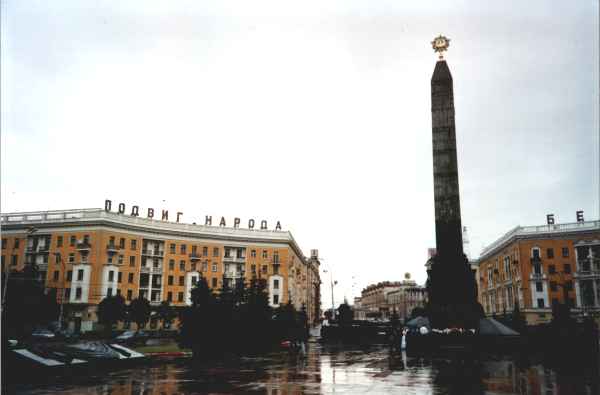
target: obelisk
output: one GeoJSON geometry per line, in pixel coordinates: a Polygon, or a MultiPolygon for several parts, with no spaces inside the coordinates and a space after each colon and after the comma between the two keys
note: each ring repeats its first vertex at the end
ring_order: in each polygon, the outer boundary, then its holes
{"type": "Polygon", "coordinates": [[[441,54],[448,49],[450,40],[443,36],[437,36],[432,43],[434,51],[440,54],[431,79],[431,97],[434,187],[436,242],[436,255],[428,275],[429,314],[432,326],[436,328],[458,327],[467,328],[476,328],[481,314],[481,307],[477,301],[477,292],[474,274],[463,251],[456,140],[455,117],[453,94],[453,82],[449,67],[441,54]]]}

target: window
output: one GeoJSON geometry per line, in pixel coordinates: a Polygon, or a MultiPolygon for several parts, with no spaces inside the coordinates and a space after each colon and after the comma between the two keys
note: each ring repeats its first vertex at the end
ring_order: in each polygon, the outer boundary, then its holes
{"type": "Polygon", "coordinates": [[[131,289],[130,289],[128,290],[127,291],[127,300],[130,301],[132,300],[133,293],[131,289]]]}
{"type": "Polygon", "coordinates": [[[274,264],[273,267],[273,274],[279,274],[279,269],[280,265],[278,264],[274,264]]]}
{"type": "Polygon", "coordinates": [[[198,246],[194,245],[192,247],[192,254],[193,256],[197,256],[197,247],[198,246]]]}
{"type": "Polygon", "coordinates": [[[562,257],[569,257],[569,248],[567,247],[563,247],[562,250],[562,257]]]}
{"type": "Polygon", "coordinates": [[[185,279],[184,276],[180,276],[179,279],[179,285],[181,286],[185,285],[184,284],[185,279]]]}
{"type": "Polygon", "coordinates": [[[202,264],[202,271],[204,272],[208,271],[208,264],[209,263],[205,262],[203,263],[202,264]]]}
{"type": "Polygon", "coordinates": [[[262,272],[263,274],[267,274],[268,272],[268,267],[267,265],[263,265],[262,268],[262,272]]]}
{"type": "Polygon", "coordinates": [[[113,289],[109,287],[108,289],[107,287],[107,297],[111,297],[112,295],[112,293],[113,289]]]}
{"type": "Polygon", "coordinates": [[[173,243],[171,243],[169,247],[170,248],[170,252],[171,254],[175,254],[176,252],[176,245],[173,243]]]}
{"type": "Polygon", "coordinates": [[[174,265],[175,263],[173,259],[170,259],[169,262],[169,270],[172,270],[170,271],[174,270],[174,265]]]}
{"type": "Polygon", "coordinates": [[[20,245],[20,240],[19,238],[15,238],[14,243],[14,249],[18,249],[20,245]]]}
{"type": "Polygon", "coordinates": [[[172,296],[173,296],[171,291],[170,290],[167,294],[167,301],[172,302],[173,298],[172,300],[172,296]]]}
{"type": "Polygon", "coordinates": [[[173,283],[174,277],[171,275],[169,275],[168,278],[168,285],[173,285],[173,283]]]}
{"type": "Polygon", "coordinates": [[[186,262],[183,260],[181,260],[179,266],[179,267],[181,271],[185,271],[186,269],[186,262]]]}
{"type": "Polygon", "coordinates": [[[81,300],[82,296],[82,289],[81,287],[77,287],[76,289],[76,293],[75,298],[77,300],[81,300]]]}
{"type": "Polygon", "coordinates": [[[217,264],[213,264],[212,267],[212,272],[217,272],[217,264]]]}
{"type": "Polygon", "coordinates": [[[68,262],[70,263],[74,263],[75,261],[75,255],[74,253],[70,253],[68,257],[68,262]]]}
{"type": "Polygon", "coordinates": [[[186,254],[187,246],[184,244],[183,243],[180,247],[180,254],[186,254]]]}
{"type": "Polygon", "coordinates": [[[12,255],[11,258],[11,264],[12,266],[16,266],[18,262],[18,256],[16,255],[12,255]]]}
{"type": "Polygon", "coordinates": [[[541,282],[536,282],[536,292],[543,292],[543,283],[541,282]]]}
{"type": "Polygon", "coordinates": [[[550,259],[554,258],[554,253],[553,248],[548,248],[547,251],[547,257],[550,259]]]}
{"type": "Polygon", "coordinates": [[[76,237],[75,235],[71,235],[70,238],[70,246],[75,246],[76,241],[76,237]]]}
{"type": "Polygon", "coordinates": [[[178,295],[178,302],[183,302],[184,296],[183,292],[179,292],[178,295]]]}
{"type": "Polygon", "coordinates": [[[124,238],[120,238],[119,243],[119,247],[120,249],[124,249],[125,247],[125,240],[124,238]]]}
{"type": "Polygon", "coordinates": [[[121,290],[118,288],[117,287],[116,294],[118,296],[122,295],[121,294],[121,290]]]}
{"type": "Polygon", "coordinates": [[[129,261],[129,266],[131,267],[135,267],[136,263],[136,257],[134,256],[130,256],[129,261]]]}
{"type": "Polygon", "coordinates": [[[44,264],[47,264],[48,262],[48,255],[43,255],[42,259],[44,264]]]}
{"type": "Polygon", "coordinates": [[[111,255],[110,254],[107,258],[107,262],[110,264],[114,263],[113,262],[113,256],[111,255]]]}
{"type": "Polygon", "coordinates": [[[120,265],[124,264],[123,263],[124,256],[123,255],[119,255],[118,258],[118,264],[120,265]]]}
{"type": "Polygon", "coordinates": [[[254,250],[251,250],[251,257],[254,258],[256,257],[256,250],[252,249],[254,250]]]}
{"type": "Polygon", "coordinates": [[[58,236],[57,239],[57,247],[62,247],[63,245],[63,236],[58,236]]]}
{"type": "Polygon", "coordinates": [[[59,279],[59,271],[57,270],[55,271],[54,271],[53,275],[53,279],[54,281],[58,281],[59,279]]]}
{"type": "Polygon", "coordinates": [[[2,238],[1,241],[1,247],[2,249],[6,249],[7,240],[6,238],[2,238]]]}
{"type": "Polygon", "coordinates": [[[555,265],[549,265],[548,270],[550,275],[551,274],[556,274],[556,269],[555,265]]]}
{"type": "Polygon", "coordinates": [[[133,283],[134,279],[134,273],[129,273],[128,276],[128,283],[131,283],[129,284],[133,283]]]}
{"type": "Polygon", "coordinates": [[[275,251],[273,255],[273,261],[274,263],[278,263],[279,261],[279,255],[277,251],[275,251]]]}
{"type": "Polygon", "coordinates": [[[55,254],[55,264],[60,264],[61,262],[61,257],[58,253],[56,256],[55,254]]]}
{"type": "Polygon", "coordinates": [[[275,279],[273,282],[273,289],[279,289],[279,280],[275,279]]]}
{"type": "Polygon", "coordinates": [[[113,282],[114,280],[114,271],[110,270],[108,273],[108,280],[109,282],[113,282]]]}
{"type": "Polygon", "coordinates": [[[537,307],[540,308],[544,308],[544,299],[542,298],[538,298],[537,301],[537,307]]]}
{"type": "Polygon", "coordinates": [[[72,274],[73,274],[72,270],[68,270],[70,271],[67,271],[67,281],[72,281],[72,274]]]}
{"type": "Polygon", "coordinates": [[[122,282],[122,272],[118,272],[117,282],[120,283],[122,282]]]}
{"type": "Polygon", "coordinates": [[[572,291],[573,287],[573,284],[571,280],[568,280],[564,282],[564,288],[566,292],[572,291]]]}
{"type": "Polygon", "coordinates": [[[83,269],[79,269],[77,272],[77,281],[83,281],[84,270],[83,269]]]}
{"type": "Polygon", "coordinates": [[[273,304],[277,305],[278,303],[279,305],[279,295],[273,295],[273,304]]]}
{"type": "Polygon", "coordinates": [[[571,265],[569,264],[564,264],[564,272],[567,273],[571,273],[571,265]]]}
{"type": "Polygon", "coordinates": [[[212,278],[212,287],[215,288],[218,286],[217,282],[217,278],[212,278]]]}
{"type": "Polygon", "coordinates": [[[193,263],[191,263],[191,271],[196,271],[196,267],[197,267],[195,262],[193,263]]]}
{"type": "Polygon", "coordinates": [[[262,258],[264,259],[268,258],[268,254],[267,250],[263,250],[262,254],[262,258]]]}
{"type": "Polygon", "coordinates": [[[204,256],[208,256],[208,247],[203,247],[203,251],[202,255],[204,256]]]}
{"type": "Polygon", "coordinates": [[[553,282],[550,282],[550,287],[551,291],[556,292],[557,290],[557,283],[555,281],[551,281],[553,282]]]}
{"type": "Polygon", "coordinates": [[[224,257],[227,258],[231,258],[231,248],[225,247],[224,252],[224,257]]]}
{"type": "Polygon", "coordinates": [[[135,239],[131,239],[130,244],[130,249],[132,250],[136,250],[137,248],[137,240],[135,239]]]}
{"type": "Polygon", "coordinates": [[[218,247],[214,247],[213,250],[213,257],[219,257],[219,249],[218,247]]]}
{"type": "Polygon", "coordinates": [[[69,288],[65,288],[64,298],[66,301],[70,300],[71,293],[71,289],[69,288]]]}
{"type": "Polygon", "coordinates": [[[197,282],[197,277],[193,276],[192,279],[192,286],[195,286],[197,282]]]}
{"type": "Polygon", "coordinates": [[[257,265],[253,264],[251,266],[251,273],[255,274],[256,272],[256,266],[257,265]]]}
{"type": "Polygon", "coordinates": [[[541,264],[537,263],[534,266],[534,273],[537,275],[541,275],[542,273],[542,269],[541,264]]]}

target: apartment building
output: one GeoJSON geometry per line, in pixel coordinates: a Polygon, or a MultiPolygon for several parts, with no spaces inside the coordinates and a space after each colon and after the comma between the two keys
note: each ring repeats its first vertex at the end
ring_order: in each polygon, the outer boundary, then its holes
{"type": "Polygon", "coordinates": [[[548,322],[552,317],[552,306],[559,303],[565,303],[571,306],[573,314],[594,316],[598,321],[600,317],[600,221],[582,221],[576,223],[554,224],[535,226],[516,227],[494,242],[483,251],[478,261],[479,300],[487,315],[511,313],[517,303],[529,324],[548,322]]]}
{"type": "Polygon", "coordinates": [[[200,277],[204,277],[212,289],[216,290],[258,277],[267,280],[270,306],[276,307],[289,301],[298,309],[305,307],[311,321],[319,317],[320,307],[319,259],[317,250],[311,250],[310,257],[306,257],[289,231],[189,224],[145,218],[99,209],[84,209],[1,214],[2,242],[2,270],[21,270],[27,265],[36,264],[39,271],[39,281],[44,281],[48,290],[56,289],[58,302],[63,304],[71,327],[83,331],[91,330],[95,327],[97,306],[104,297],[119,294],[128,302],[138,297],[147,298],[153,306],[168,300],[173,306],[182,307],[191,304],[190,295],[192,289],[200,277]]]}

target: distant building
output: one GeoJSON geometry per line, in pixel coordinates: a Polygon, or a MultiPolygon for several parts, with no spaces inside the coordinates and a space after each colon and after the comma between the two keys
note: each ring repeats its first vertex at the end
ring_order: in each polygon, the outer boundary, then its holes
{"type": "Polygon", "coordinates": [[[398,314],[400,314],[399,308],[403,310],[401,316],[406,316],[406,310],[410,315],[411,306],[422,305],[425,297],[425,289],[417,285],[414,281],[410,279],[410,274],[406,273],[404,281],[398,281],[394,282],[386,281],[371,285],[362,290],[361,303],[362,314],[366,319],[373,318],[389,319],[392,315],[395,308],[398,314]]]}
{"type": "Polygon", "coordinates": [[[529,324],[548,322],[552,317],[552,306],[561,303],[566,303],[572,307],[572,314],[600,316],[600,221],[581,222],[562,224],[551,224],[538,226],[516,227],[494,242],[483,251],[478,261],[479,300],[487,315],[511,313],[517,303],[529,324]]]}
{"type": "Polygon", "coordinates": [[[392,315],[394,311],[398,314],[398,318],[404,321],[409,318],[413,309],[417,307],[425,307],[427,299],[427,293],[425,287],[417,285],[415,281],[410,280],[410,274],[406,273],[405,278],[399,289],[388,293],[388,305],[392,315]]]}

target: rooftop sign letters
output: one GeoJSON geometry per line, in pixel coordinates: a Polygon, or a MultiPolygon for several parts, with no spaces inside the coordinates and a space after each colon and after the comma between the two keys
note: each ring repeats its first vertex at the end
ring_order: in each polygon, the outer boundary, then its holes
{"type": "MultiPolygon", "coordinates": [[[[158,209],[155,213],[155,208],[147,208],[146,217],[150,219],[159,218],[158,209]]],[[[119,203],[116,212],[119,214],[126,215],[126,203],[119,203]]],[[[130,215],[135,217],[140,216],[140,208],[136,205],[132,205],[130,215]]],[[[163,221],[169,221],[169,211],[162,209],[160,215],[160,219],[163,221]]],[[[112,201],[107,199],[106,198],[104,208],[106,212],[112,212],[112,201]]],[[[254,229],[256,225],[256,221],[253,219],[249,219],[247,225],[248,229],[254,229]]],[[[260,230],[268,230],[267,221],[262,219],[260,222],[260,230]]],[[[239,228],[241,223],[241,219],[236,217],[233,221],[233,228],[239,228]]],[[[205,218],[205,226],[212,226],[212,216],[207,215],[205,218]]],[[[183,216],[183,212],[177,211],[176,214],[176,222],[179,223],[183,216]]],[[[226,227],[226,220],[222,216],[219,222],[219,226],[226,227]]],[[[279,221],[276,222],[275,230],[281,231],[281,225],[279,221]]]]}

